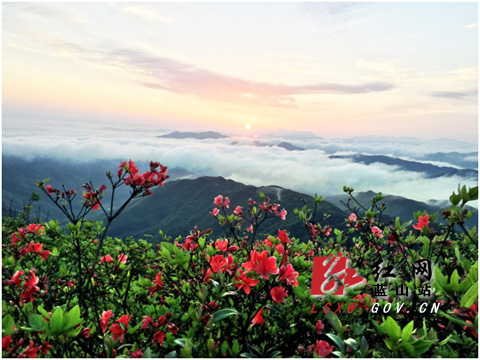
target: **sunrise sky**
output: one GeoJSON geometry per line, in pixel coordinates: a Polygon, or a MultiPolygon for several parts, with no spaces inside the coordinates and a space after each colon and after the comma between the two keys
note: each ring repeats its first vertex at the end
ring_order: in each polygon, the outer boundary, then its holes
{"type": "Polygon", "coordinates": [[[79,4],[61,3],[3,3],[3,130],[36,122],[60,123],[66,121],[129,124],[181,130],[216,130],[241,133],[280,128],[311,131],[320,136],[343,137],[366,135],[414,136],[423,139],[445,137],[477,142],[478,92],[478,12],[476,3],[222,3],[148,3],[79,4]]]}

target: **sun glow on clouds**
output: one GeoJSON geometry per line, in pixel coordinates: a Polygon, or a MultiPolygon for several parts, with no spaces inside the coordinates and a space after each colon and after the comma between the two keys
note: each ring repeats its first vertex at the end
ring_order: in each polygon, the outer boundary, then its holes
{"type": "Polygon", "coordinates": [[[318,8],[289,3],[249,4],[62,4],[58,5],[10,3],[4,7],[3,41],[4,106],[7,110],[19,105],[40,111],[46,109],[98,115],[99,122],[106,117],[119,116],[149,122],[189,123],[197,129],[228,128],[237,129],[254,118],[256,129],[281,128],[313,131],[322,135],[351,135],[371,132],[383,134],[411,135],[412,129],[426,136],[448,136],[476,138],[477,38],[470,26],[459,28],[457,24],[476,24],[474,4],[370,4],[367,11],[361,11],[363,5],[359,4],[354,11],[327,4],[318,8]],[[383,48],[389,48],[388,59],[382,59],[383,48]],[[455,131],[450,131],[459,120],[463,124],[455,131]],[[426,49],[422,57],[418,56],[417,48],[426,49]],[[412,10],[419,14],[418,19],[411,19],[412,10]],[[409,24],[399,33],[400,24],[409,24]],[[332,20],[318,22],[319,18],[332,20]]]}

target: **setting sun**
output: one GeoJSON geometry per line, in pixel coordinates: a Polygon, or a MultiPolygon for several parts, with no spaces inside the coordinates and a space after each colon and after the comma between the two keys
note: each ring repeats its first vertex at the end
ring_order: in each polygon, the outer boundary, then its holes
{"type": "Polygon", "coordinates": [[[245,127],[246,130],[250,130],[251,129],[251,125],[250,124],[246,124],[245,127]]]}

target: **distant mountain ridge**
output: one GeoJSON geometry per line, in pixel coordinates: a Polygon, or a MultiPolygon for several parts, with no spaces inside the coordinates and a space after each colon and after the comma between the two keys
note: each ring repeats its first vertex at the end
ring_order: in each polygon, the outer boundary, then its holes
{"type": "Polygon", "coordinates": [[[352,155],[330,155],[329,159],[350,159],[354,161],[368,165],[375,163],[381,163],[392,166],[397,166],[402,170],[418,172],[422,172],[426,174],[428,178],[436,178],[444,176],[451,176],[456,175],[467,178],[476,178],[478,175],[478,171],[474,169],[459,169],[451,167],[439,166],[431,164],[413,161],[409,161],[382,155],[371,155],[356,154],[352,155]]]}
{"type": "MultiPolygon", "coordinates": [[[[404,223],[413,219],[413,213],[420,211],[425,211],[429,214],[440,213],[437,222],[443,222],[441,215],[442,210],[449,207],[448,201],[443,202],[439,205],[432,203],[427,203],[414,200],[399,196],[383,194],[384,198],[379,203],[386,203],[386,210],[384,213],[387,217],[392,218],[399,217],[404,223]]],[[[325,198],[341,210],[346,211],[348,210],[345,205],[348,199],[348,194],[339,194],[341,195],[329,196],[325,198]]],[[[371,204],[370,202],[376,193],[372,191],[365,192],[354,193],[355,198],[364,206],[368,208],[371,204]]],[[[474,226],[478,227],[478,222],[477,209],[466,205],[467,209],[471,210],[474,214],[470,220],[466,223],[470,229],[474,226]]],[[[354,202],[351,201],[350,205],[353,206],[354,202]]]]}
{"type": "MultiPolygon", "coordinates": [[[[305,202],[312,209],[313,197],[274,185],[260,187],[247,185],[220,177],[200,177],[193,179],[184,179],[194,175],[185,170],[172,168],[168,173],[172,175],[163,188],[157,188],[151,196],[134,200],[124,213],[112,225],[111,234],[123,238],[131,235],[138,239],[148,233],[158,238],[158,230],[162,230],[165,234],[186,236],[195,225],[202,229],[210,228],[214,229],[214,236],[222,236],[221,229],[215,218],[208,213],[212,211],[214,197],[220,194],[231,197],[231,212],[236,205],[246,206],[247,199],[251,197],[260,202],[258,195],[261,191],[288,211],[286,222],[274,217],[260,228],[260,233],[276,233],[279,228],[288,230],[292,235],[305,240],[309,236],[297,216],[292,211],[296,208],[301,208],[305,202]]],[[[114,171],[120,162],[114,161],[100,161],[88,163],[64,161],[60,161],[48,158],[38,158],[29,160],[3,155],[2,160],[3,179],[2,184],[2,207],[4,216],[9,216],[10,203],[13,210],[20,211],[23,201],[27,201],[32,191],[40,192],[35,186],[35,179],[51,178],[50,184],[56,187],[63,185],[73,186],[77,191],[83,182],[91,179],[96,187],[108,182],[104,174],[107,169],[114,171]]],[[[388,221],[398,216],[405,222],[413,219],[413,213],[419,210],[431,213],[440,212],[446,204],[426,203],[388,194],[383,201],[388,205],[384,218],[388,221]]],[[[324,225],[345,229],[344,222],[350,212],[341,204],[340,200],[346,200],[346,194],[336,196],[329,196],[322,202],[318,211],[319,217],[325,213],[331,216],[326,220],[317,219],[324,225]]],[[[42,200],[35,205],[35,209],[41,208],[42,220],[51,219],[64,219],[59,210],[42,193],[42,200]]],[[[376,193],[370,192],[359,192],[354,195],[366,206],[376,193]]],[[[466,224],[470,228],[478,224],[478,219],[476,215],[466,224]]],[[[117,196],[120,201],[128,196],[128,189],[125,190],[117,196]]],[[[96,212],[94,218],[102,221],[101,212],[96,212]]],[[[139,167],[143,168],[149,165],[145,162],[138,162],[139,167]]],[[[107,189],[105,200],[109,198],[107,189]]]]}
{"type": "Polygon", "coordinates": [[[228,138],[228,136],[222,134],[214,131],[198,132],[184,132],[174,131],[174,132],[167,134],[156,136],[159,138],[168,138],[181,139],[192,138],[201,140],[208,139],[215,139],[228,138]]]}
{"type": "MultiPolygon", "coordinates": [[[[259,195],[261,191],[274,202],[278,203],[287,210],[287,219],[283,221],[277,217],[267,220],[259,229],[259,233],[277,233],[279,229],[287,229],[292,236],[303,238],[308,236],[306,230],[293,210],[302,207],[304,202],[313,208],[313,197],[276,186],[268,186],[258,187],[247,185],[220,177],[201,177],[191,180],[187,179],[167,182],[163,188],[156,189],[151,196],[133,201],[131,205],[111,227],[112,235],[123,236],[128,233],[136,237],[140,237],[147,233],[156,236],[160,228],[164,233],[174,236],[181,235],[186,237],[196,224],[201,230],[209,228],[214,229],[214,237],[222,236],[222,231],[216,218],[209,214],[214,207],[213,200],[218,195],[229,196],[230,201],[229,215],[238,204],[246,209],[249,197],[260,203],[259,195]]],[[[331,215],[327,223],[334,227],[343,227],[345,217],[349,215],[329,202],[325,201],[320,204],[318,214],[327,213],[331,215]]]]}

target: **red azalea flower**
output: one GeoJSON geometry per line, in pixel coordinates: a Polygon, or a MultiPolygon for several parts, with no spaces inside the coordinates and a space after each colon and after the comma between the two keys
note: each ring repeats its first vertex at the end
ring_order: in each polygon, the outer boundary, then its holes
{"type": "Polygon", "coordinates": [[[48,349],[52,348],[52,346],[48,344],[49,343],[45,341],[41,347],[41,353],[45,356],[47,355],[48,349]]]}
{"type": "Polygon", "coordinates": [[[142,322],[143,323],[142,328],[143,329],[147,329],[151,324],[154,327],[156,327],[156,325],[153,321],[153,319],[149,316],[143,316],[142,322]]]}
{"type": "Polygon", "coordinates": [[[394,234],[392,233],[390,233],[387,240],[387,244],[395,244],[396,242],[396,238],[394,234]]]}
{"type": "Polygon", "coordinates": [[[208,276],[211,272],[215,273],[220,272],[227,273],[231,276],[235,267],[234,260],[232,254],[230,254],[225,258],[221,255],[217,255],[213,257],[210,259],[210,263],[211,269],[208,269],[207,274],[208,276]]]}
{"type": "Polygon", "coordinates": [[[113,324],[110,328],[110,330],[112,334],[113,339],[115,340],[119,339],[120,343],[123,343],[124,337],[125,332],[128,327],[128,323],[133,316],[133,315],[127,316],[129,315],[124,315],[120,317],[120,318],[116,320],[117,322],[113,324]],[[120,323],[124,325],[124,327],[120,326],[119,322],[120,323]]]}
{"type": "Polygon", "coordinates": [[[317,340],[316,343],[315,348],[314,350],[317,355],[321,357],[326,357],[333,351],[334,347],[329,345],[329,343],[325,341],[321,341],[317,340]]]}
{"type": "Polygon", "coordinates": [[[124,315],[122,316],[118,319],[116,321],[123,324],[125,327],[126,329],[128,325],[128,323],[133,316],[134,315],[127,316],[129,315],[124,315]]]}
{"type": "Polygon", "coordinates": [[[324,229],[324,231],[323,229],[325,235],[328,236],[330,236],[331,232],[331,230],[332,230],[330,226],[327,225],[324,229]]]}
{"type": "Polygon", "coordinates": [[[228,240],[223,240],[218,239],[215,244],[215,248],[221,251],[227,251],[228,245],[228,240]]]}
{"type": "Polygon", "coordinates": [[[158,272],[156,276],[156,279],[152,282],[156,285],[148,288],[148,291],[151,292],[155,292],[161,290],[164,286],[161,276],[162,276],[162,272],[158,272]]]}
{"type": "Polygon", "coordinates": [[[237,206],[234,211],[234,214],[239,216],[243,216],[243,214],[242,207],[238,206],[237,206]]]}
{"type": "Polygon", "coordinates": [[[34,344],[33,340],[30,340],[29,346],[21,353],[17,356],[20,358],[26,358],[24,357],[33,358],[37,358],[37,353],[41,348],[39,345],[38,347],[34,346],[34,344]]]}
{"type": "Polygon", "coordinates": [[[25,228],[25,232],[27,233],[31,233],[37,235],[44,235],[45,233],[44,227],[40,224],[30,224],[25,228]]]}
{"type": "Polygon", "coordinates": [[[294,270],[293,266],[290,264],[286,265],[288,266],[282,265],[279,272],[279,279],[280,281],[284,281],[289,285],[294,286],[298,286],[298,283],[297,278],[299,275],[299,273],[295,271],[294,270]]]}
{"type": "Polygon", "coordinates": [[[11,237],[11,242],[12,246],[16,247],[16,243],[19,242],[21,242],[21,239],[18,238],[17,233],[13,233],[11,237]]]}
{"type": "Polygon", "coordinates": [[[85,337],[85,338],[89,338],[91,330],[91,328],[83,328],[79,335],[81,335],[85,337]]]}
{"type": "Polygon", "coordinates": [[[321,229],[316,225],[314,224],[310,224],[309,227],[309,231],[312,238],[314,239],[321,233],[321,229]]]}
{"type": "Polygon", "coordinates": [[[111,330],[113,340],[119,340],[121,344],[122,342],[123,344],[125,329],[122,328],[118,323],[114,323],[110,328],[110,332],[111,330]]]}
{"type": "Polygon", "coordinates": [[[360,294],[353,298],[353,300],[360,300],[358,303],[358,307],[363,309],[367,309],[367,311],[370,307],[369,306],[370,302],[375,302],[375,299],[372,299],[369,294],[364,294],[360,295],[360,294]]]}
{"type": "Polygon", "coordinates": [[[263,308],[261,308],[252,320],[252,322],[251,327],[252,327],[256,324],[264,324],[265,322],[263,316],[263,308]]]}
{"type": "Polygon", "coordinates": [[[279,228],[278,232],[278,236],[280,240],[285,246],[292,241],[291,240],[290,238],[289,240],[286,230],[280,230],[279,228]]]}
{"type": "Polygon", "coordinates": [[[122,253],[118,255],[118,260],[119,260],[121,264],[125,264],[127,262],[128,256],[123,253],[122,253]]]}
{"type": "Polygon", "coordinates": [[[375,237],[379,238],[383,238],[382,230],[377,227],[378,226],[373,226],[371,229],[372,232],[375,237]]]}
{"type": "MultiPolygon", "coordinates": [[[[35,301],[34,300],[33,294],[40,292],[40,290],[37,285],[38,285],[39,279],[35,274],[35,270],[33,269],[32,268],[29,272],[30,279],[24,283],[24,289],[22,293],[20,294],[20,298],[22,303],[26,302],[27,299],[31,302],[35,301]]],[[[24,279],[27,280],[27,278],[24,279]]]]}
{"type": "Polygon", "coordinates": [[[316,333],[319,335],[321,335],[324,328],[324,325],[321,320],[318,320],[318,321],[316,325],[316,333]]]}
{"type": "Polygon", "coordinates": [[[274,243],[273,244],[271,238],[269,235],[265,241],[264,241],[266,245],[270,247],[271,248],[273,247],[274,243]]]}
{"type": "Polygon", "coordinates": [[[165,340],[166,334],[164,332],[160,331],[159,331],[155,333],[152,341],[152,345],[156,340],[160,345],[161,346],[163,346],[164,338],[165,340]]]}
{"type": "MultiPolygon", "coordinates": [[[[275,244],[275,247],[279,255],[283,255],[285,253],[285,249],[284,248],[281,244],[277,244],[276,246],[275,244]]],[[[285,256],[284,260],[287,260],[285,256]]]]}
{"type": "Polygon", "coordinates": [[[163,316],[160,316],[157,324],[154,324],[156,328],[157,327],[162,326],[166,324],[168,320],[168,319],[165,315],[161,315],[163,316]]]}
{"type": "Polygon", "coordinates": [[[218,195],[218,196],[214,198],[214,204],[217,206],[222,206],[223,202],[223,197],[222,195],[218,195]]]}
{"type": "Polygon", "coordinates": [[[13,341],[10,334],[7,336],[2,338],[2,350],[5,350],[10,351],[10,346],[13,341]]]}
{"type": "Polygon", "coordinates": [[[23,271],[16,271],[12,277],[11,280],[9,280],[7,284],[10,285],[14,284],[12,285],[20,286],[20,276],[21,276],[26,272],[22,270],[23,271]]]}
{"type": "Polygon", "coordinates": [[[229,208],[230,199],[227,197],[226,196],[224,200],[222,195],[218,195],[214,200],[214,203],[216,206],[229,208]]]}
{"type": "Polygon", "coordinates": [[[39,243],[35,244],[32,240],[27,247],[20,250],[20,256],[24,256],[28,253],[38,253],[41,258],[45,261],[50,253],[50,251],[49,250],[43,251],[43,245],[39,243]]]}
{"type": "Polygon", "coordinates": [[[285,303],[284,298],[288,297],[288,294],[286,290],[282,287],[279,286],[272,289],[271,289],[270,293],[274,302],[279,303],[285,303]]]}
{"type": "Polygon", "coordinates": [[[222,263],[223,264],[225,259],[224,258],[222,255],[216,255],[210,259],[210,263],[211,269],[214,273],[219,272],[221,272],[222,263]]]}
{"type": "Polygon", "coordinates": [[[284,209],[283,209],[276,215],[278,216],[282,219],[280,220],[286,220],[287,211],[284,209]]]}
{"type": "Polygon", "coordinates": [[[258,274],[263,278],[268,280],[270,273],[275,275],[279,273],[279,269],[276,264],[276,258],[272,256],[273,257],[268,257],[268,251],[264,250],[260,255],[255,251],[251,251],[250,260],[242,265],[247,271],[245,272],[254,271],[258,274]]]}
{"type": "Polygon", "coordinates": [[[107,254],[108,255],[103,256],[100,261],[100,263],[108,263],[112,261],[113,261],[113,259],[111,255],[107,254]]]}
{"type": "Polygon", "coordinates": [[[167,325],[168,331],[172,333],[174,336],[178,330],[178,327],[173,323],[169,322],[167,325]]]}
{"type": "Polygon", "coordinates": [[[427,214],[424,216],[419,216],[418,220],[418,224],[417,225],[413,225],[412,227],[417,230],[421,230],[425,227],[428,228],[429,220],[429,215],[427,214]]]}
{"type": "Polygon", "coordinates": [[[143,357],[143,353],[142,349],[139,349],[139,350],[132,352],[129,354],[132,358],[141,358],[143,357]]]}
{"type": "Polygon", "coordinates": [[[254,279],[249,278],[246,276],[244,271],[239,270],[240,276],[236,276],[235,279],[234,286],[239,289],[243,289],[246,294],[250,294],[251,290],[251,288],[257,285],[260,280],[254,279]]]}
{"type": "Polygon", "coordinates": [[[108,326],[108,323],[111,316],[112,318],[112,310],[110,310],[102,312],[102,316],[100,322],[100,326],[103,332],[104,333],[105,333],[108,326]]]}

